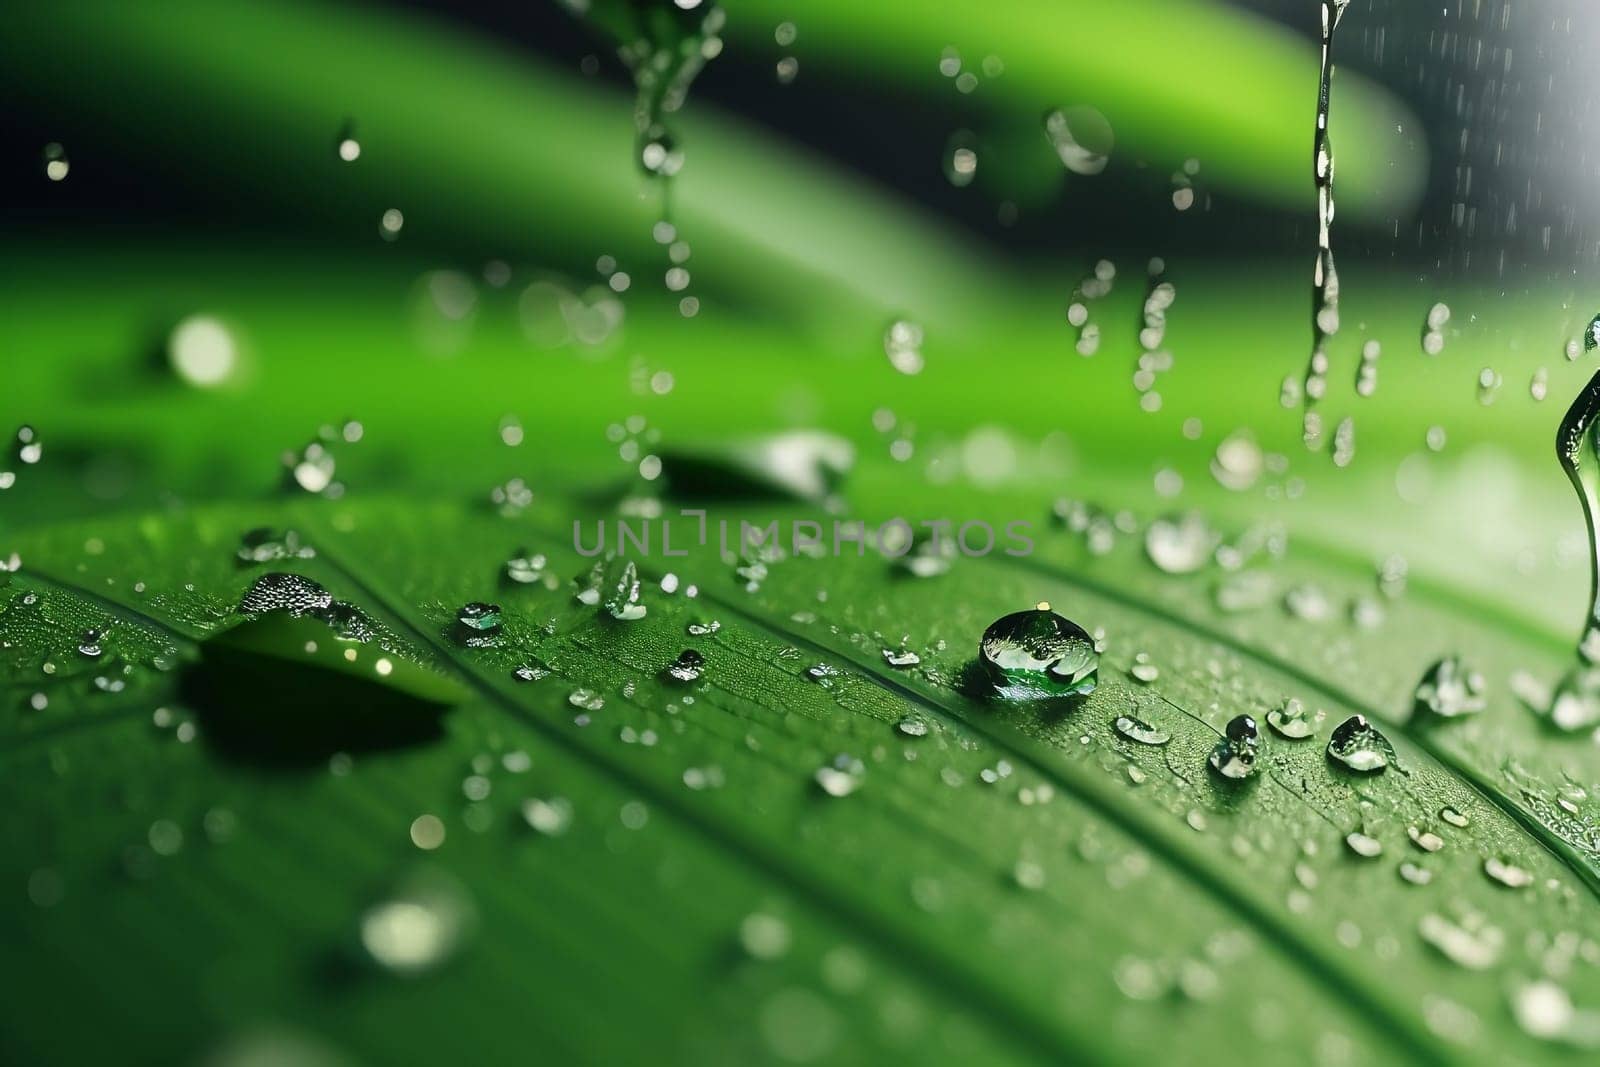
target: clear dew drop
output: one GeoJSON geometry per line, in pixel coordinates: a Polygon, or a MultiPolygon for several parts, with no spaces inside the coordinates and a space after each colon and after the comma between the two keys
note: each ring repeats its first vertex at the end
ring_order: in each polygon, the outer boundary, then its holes
{"type": "Polygon", "coordinates": [[[102,631],[96,628],[87,628],[80,635],[77,650],[80,655],[90,659],[99,659],[104,653],[102,631]]]}
{"type": "Polygon", "coordinates": [[[1129,672],[1135,680],[1143,684],[1150,684],[1157,680],[1160,675],[1159,667],[1152,662],[1148,652],[1142,652],[1137,653],[1129,672]]]}
{"type": "Polygon", "coordinates": [[[502,613],[499,605],[474,600],[463,605],[456,613],[454,635],[459,644],[469,648],[495,647],[502,633],[502,613]]]}
{"type": "Polygon", "coordinates": [[[887,665],[898,668],[906,668],[919,665],[921,661],[920,656],[913,651],[903,648],[893,649],[887,648],[880,651],[887,665]]]}
{"type": "Polygon", "coordinates": [[[513,672],[513,677],[520,682],[529,683],[539,681],[551,676],[552,672],[550,668],[541,662],[537,661],[533,661],[520,665],[513,672]]]}
{"type": "Polygon", "coordinates": [[[1270,710],[1266,716],[1269,727],[1280,736],[1290,740],[1302,740],[1313,736],[1320,726],[1325,714],[1320,708],[1314,712],[1308,711],[1303,702],[1296,698],[1289,698],[1277,707],[1270,710]]]}
{"type": "Polygon", "coordinates": [[[586,587],[577,594],[577,599],[583,604],[601,606],[612,618],[622,621],[633,621],[646,617],[647,607],[639,601],[642,587],[634,561],[613,557],[594,565],[589,574],[586,587]]]}
{"type": "Polygon", "coordinates": [[[1359,714],[1348,718],[1333,730],[1327,748],[1327,757],[1351,770],[1362,774],[1382,772],[1393,761],[1393,748],[1385,736],[1359,714]]]}
{"type": "Polygon", "coordinates": [[[690,636],[706,636],[714,634],[720,630],[720,622],[716,620],[709,620],[705,621],[697,621],[687,624],[686,631],[690,636]]]}
{"type": "Polygon", "coordinates": [[[1420,716],[1430,715],[1450,719],[1480,713],[1486,706],[1486,684],[1482,674],[1464,663],[1459,656],[1450,656],[1437,660],[1425,673],[1414,691],[1414,714],[1420,716]]]}
{"type": "Polygon", "coordinates": [[[915,716],[905,716],[896,723],[896,730],[901,734],[909,737],[918,738],[926,736],[930,731],[927,721],[915,716]]]}
{"type": "Polygon", "coordinates": [[[698,680],[704,672],[706,665],[705,657],[695,649],[684,649],[667,669],[667,674],[675,680],[686,683],[698,680]]]}
{"type": "Polygon", "coordinates": [[[1141,744],[1155,746],[1164,745],[1170,741],[1172,734],[1131,716],[1123,715],[1117,717],[1112,724],[1118,734],[1130,740],[1141,744]]]}
{"type": "Polygon", "coordinates": [[[980,659],[995,694],[1003,699],[1025,701],[1087,695],[1096,685],[1099,657],[1093,638],[1079,625],[1047,609],[1034,609],[1004,616],[989,626],[980,640],[980,659]]]}
{"type": "Polygon", "coordinates": [[[1470,826],[1470,820],[1468,816],[1451,806],[1446,806],[1440,809],[1439,815],[1441,819],[1450,825],[1459,828],[1465,828],[1470,826]]]}
{"type": "Polygon", "coordinates": [[[1436,852],[1443,848],[1444,840],[1436,833],[1414,826],[1409,826],[1407,830],[1408,836],[1417,847],[1425,852],[1436,852]]]}
{"type": "Polygon", "coordinates": [[[1575,1005],[1568,990],[1548,978],[1516,986],[1511,995],[1511,1008],[1520,1028],[1531,1037],[1586,1050],[1600,1048],[1600,1011],[1581,1009],[1575,1005]]]}
{"type": "Polygon", "coordinates": [[[1239,715],[1230,720],[1224,728],[1224,734],[1208,757],[1208,764],[1214,772],[1229,780],[1242,780],[1251,776],[1256,768],[1260,740],[1258,727],[1254,718],[1248,715],[1239,715]]]}

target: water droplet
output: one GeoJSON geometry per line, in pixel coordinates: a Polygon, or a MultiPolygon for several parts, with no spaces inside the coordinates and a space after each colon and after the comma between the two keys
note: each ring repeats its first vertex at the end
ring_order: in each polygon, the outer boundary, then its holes
{"type": "Polygon", "coordinates": [[[754,959],[764,961],[780,959],[788,952],[792,940],[788,924],[780,918],[769,914],[753,913],[744,918],[739,927],[739,938],[741,946],[754,959]]]}
{"type": "Polygon", "coordinates": [[[573,706],[588,711],[600,711],[604,706],[605,702],[603,697],[595,691],[585,688],[579,688],[572,691],[568,697],[568,702],[573,706]]]}
{"type": "Polygon", "coordinates": [[[268,527],[257,527],[242,535],[236,556],[243,563],[255,563],[297,558],[313,558],[316,550],[301,542],[299,534],[291,529],[279,531],[268,527]]]}
{"type": "Polygon", "coordinates": [[[1525,888],[1533,884],[1534,876],[1531,872],[1498,857],[1490,857],[1484,861],[1484,872],[1491,879],[1509,888],[1525,888]]]}
{"type": "Polygon", "coordinates": [[[720,630],[720,622],[716,620],[690,622],[685,629],[690,636],[705,636],[714,634],[720,630]]]}
{"type": "Polygon", "coordinates": [[[457,612],[455,635],[457,641],[465,647],[473,648],[492,647],[497,644],[502,631],[502,617],[499,605],[475,601],[464,604],[457,612]]]}
{"type": "Polygon", "coordinates": [[[573,808],[569,800],[563,797],[556,796],[548,798],[531,798],[524,800],[521,806],[522,815],[526,823],[537,832],[546,836],[558,836],[566,832],[572,823],[573,815],[573,808]]]}
{"type": "Polygon", "coordinates": [[[550,668],[541,662],[535,661],[518,666],[513,670],[513,675],[518,681],[528,683],[538,681],[551,676],[552,672],[550,668]]]}
{"type": "Polygon", "coordinates": [[[1485,708],[1485,681],[1482,674],[1465,665],[1458,656],[1449,656],[1438,661],[1429,668],[1417,686],[1414,695],[1414,713],[1420,716],[1430,714],[1449,719],[1479,713],[1485,708]]]}
{"type": "Polygon", "coordinates": [[[168,340],[167,349],[168,360],[174,373],[185,383],[196,388],[209,389],[224,385],[234,379],[240,367],[240,344],[227,324],[213,315],[197,314],[186,317],[175,326],[168,340]]]}
{"type": "Polygon", "coordinates": [[[667,673],[673,678],[682,682],[692,682],[698,680],[703,674],[706,664],[705,657],[695,649],[684,649],[667,669],[667,673]]]}
{"type": "Polygon", "coordinates": [[[542,554],[533,554],[524,549],[519,551],[505,562],[504,567],[505,578],[508,582],[520,585],[533,584],[541,581],[544,576],[548,558],[542,554]]]}
{"type": "Polygon", "coordinates": [[[1115,719],[1113,725],[1118,734],[1137,743],[1156,746],[1168,743],[1171,738],[1171,734],[1134,717],[1123,715],[1115,719]]]}
{"type": "Polygon", "coordinates": [[[1411,884],[1420,886],[1429,884],[1433,876],[1432,870],[1426,866],[1410,861],[1404,861],[1398,866],[1398,871],[1402,879],[1411,884]]]}
{"type": "Polygon", "coordinates": [[[1186,574],[1195,572],[1206,566],[1220,538],[1200,514],[1189,513],[1179,517],[1160,518],[1151,522],[1146,531],[1145,547],[1148,557],[1157,568],[1168,574],[1186,574]]]}
{"type": "Polygon", "coordinates": [[[1294,616],[1307,622],[1326,622],[1334,616],[1334,608],[1332,602],[1320,587],[1309,584],[1301,584],[1288,590],[1284,599],[1285,608],[1294,616]]]}
{"type": "Polygon", "coordinates": [[[88,628],[81,633],[77,649],[79,654],[92,659],[99,658],[104,652],[102,641],[103,635],[101,630],[94,628],[88,628]]]}
{"type": "Polygon", "coordinates": [[[371,959],[386,971],[403,976],[413,976],[432,970],[457,952],[465,939],[471,924],[471,908],[462,890],[443,880],[421,882],[371,907],[362,915],[359,926],[361,944],[371,959]]]}
{"type": "Polygon", "coordinates": [[[1351,831],[1345,838],[1346,844],[1350,851],[1363,858],[1374,858],[1382,853],[1382,843],[1376,838],[1359,831],[1351,831]]]}
{"type": "Polygon", "coordinates": [[[832,766],[823,766],[815,772],[814,779],[818,786],[830,797],[839,798],[848,796],[858,788],[861,782],[862,774],[832,766]]]}
{"type": "Polygon", "coordinates": [[[1082,627],[1050,611],[1037,609],[1010,614],[994,622],[985,632],[980,643],[980,656],[996,694],[1004,699],[1024,701],[1086,695],[1096,687],[1099,657],[1092,638],[1082,627]]]}
{"type": "Polygon", "coordinates": [[[612,618],[623,621],[632,621],[645,617],[648,608],[639,602],[641,584],[634,561],[613,557],[595,565],[588,577],[588,587],[577,594],[577,599],[584,604],[601,605],[612,618]]]}
{"type": "Polygon", "coordinates": [[[1430,853],[1439,851],[1444,846],[1444,841],[1438,834],[1413,826],[1409,826],[1407,831],[1411,841],[1424,851],[1430,853]]]}
{"type": "Polygon", "coordinates": [[[1375,773],[1384,770],[1394,758],[1393,748],[1385,736],[1375,728],[1360,714],[1348,718],[1332,731],[1327,748],[1327,757],[1358,773],[1375,773]]]}
{"type": "Polygon", "coordinates": [[[915,375],[921,372],[925,364],[921,350],[924,335],[921,327],[913,322],[902,319],[891,323],[885,332],[883,343],[885,353],[894,369],[906,375],[915,375]]]}
{"type": "Polygon", "coordinates": [[[1303,702],[1296,698],[1288,698],[1279,706],[1269,711],[1266,717],[1269,725],[1278,735],[1291,740],[1300,740],[1313,736],[1319,727],[1324,717],[1324,712],[1319,709],[1314,712],[1308,712],[1303,702]]]}
{"type": "Polygon", "coordinates": [[[898,649],[882,649],[881,652],[886,662],[891,666],[898,668],[904,668],[918,665],[921,661],[917,653],[904,648],[898,649]]]}
{"type": "Polygon", "coordinates": [[[1504,935],[1500,929],[1487,923],[1480,915],[1472,914],[1460,922],[1432,912],[1423,915],[1419,921],[1418,931],[1423,941],[1453,963],[1470,970],[1487,970],[1498,961],[1504,946],[1504,935]]]}
{"type": "Polygon", "coordinates": [[[901,734],[911,737],[925,737],[929,732],[929,724],[924,720],[914,716],[906,716],[897,722],[896,728],[901,734]]]}
{"type": "Polygon", "coordinates": [[[1447,823],[1458,828],[1467,828],[1470,824],[1470,818],[1452,806],[1445,806],[1440,811],[1440,818],[1447,823]]]}
{"type": "Polygon", "coordinates": [[[1259,609],[1270,603],[1276,594],[1277,585],[1270,573],[1258,571],[1243,571],[1224,577],[1217,583],[1214,593],[1214,601],[1219,610],[1231,614],[1259,609]]]}
{"type": "Polygon", "coordinates": [[[51,142],[45,145],[42,153],[46,177],[53,182],[59,182],[65,179],[70,171],[70,161],[62,144],[58,142],[51,142]]]}
{"type": "Polygon", "coordinates": [[[1248,715],[1239,715],[1229,721],[1224,730],[1224,735],[1210,754],[1208,761],[1211,768],[1223,777],[1233,780],[1245,779],[1253,773],[1257,760],[1259,745],[1259,731],[1254,718],[1248,715]]]}
{"type": "Polygon", "coordinates": [[[1044,132],[1064,167],[1073,173],[1090,176],[1100,174],[1105,170],[1114,147],[1114,132],[1110,124],[1100,112],[1086,105],[1051,110],[1044,118],[1044,132]]]}

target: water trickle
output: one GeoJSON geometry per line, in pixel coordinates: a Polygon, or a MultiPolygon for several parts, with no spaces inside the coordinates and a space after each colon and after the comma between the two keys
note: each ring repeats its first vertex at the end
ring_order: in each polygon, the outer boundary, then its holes
{"type": "Polygon", "coordinates": [[[1003,616],[984,631],[980,644],[980,657],[996,695],[1004,699],[1024,701],[1086,695],[1096,687],[1099,658],[1092,636],[1075,623],[1047,609],[1036,609],[1003,616]]]}
{"type": "Polygon", "coordinates": [[[1481,673],[1469,667],[1456,655],[1440,659],[1430,667],[1419,682],[1414,693],[1414,714],[1418,716],[1432,715],[1448,719],[1479,713],[1485,709],[1485,680],[1481,673]]]}
{"type": "Polygon", "coordinates": [[[1255,770],[1259,747],[1259,731],[1254,718],[1248,715],[1239,715],[1230,720],[1224,730],[1224,735],[1213,750],[1208,759],[1209,766],[1223,777],[1232,780],[1241,780],[1249,777],[1255,770]]]}
{"type": "Polygon", "coordinates": [[[1122,715],[1114,719],[1113,726],[1117,733],[1130,740],[1141,744],[1157,746],[1170,742],[1171,734],[1132,716],[1122,715]]]}
{"type": "Polygon", "coordinates": [[[1332,732],[1327,748],[1329,758],[1358,773],[1374,773],[1383,771],[1394,759],[1393,748],[1385,736],[1374,727],[1361,715],[1354,715],[1345,720],[1332,732]]]}
{"type": "Polygon", "coordinates": [[[1305,379],[1304,392],[1308,405],[1323,398],[1329,366],[1328,340],[1339,331],[1339,281],[1331,245],[1331,230],[1335,213],[1334,190],[1334,159],[1328,131],[1333,67],[1332,50],[1335,33],[1350,0],[1321,0],[1321,53],[1318,102],[1313,142],[1313,174],[1318,204],[1318,243],[1313,275],[1313,343],[1305,379]]]}
{"type": "Polygon", "coordinates": [[[705,657],[695,649],[685,649],[679,655],[666,669],[669,676],[678,681],[691,682],[698,680],[704,672],[706,664],[705,657]]]}
{"type": "MultiPolygon", "coordinates": [[[[1558,459],[1578,495],[1584,513],[1590,546],[1590,596],[1588,617],[1576,649],[1576,663],[1558,684],[1548,710],[1549,721],[1561,731],[1578,731],[1600,723],[1600,542],[1595,525],[1600,518],[1600,437],[1596,437],[1600,414],[1600,374],[1595,374],[1573,402],[1557,430],[1556,447],[1558,459]]],[[[1585,336],[1586,349],[1596,348],[1600,316],[1596,316],[1585,336]]]]}

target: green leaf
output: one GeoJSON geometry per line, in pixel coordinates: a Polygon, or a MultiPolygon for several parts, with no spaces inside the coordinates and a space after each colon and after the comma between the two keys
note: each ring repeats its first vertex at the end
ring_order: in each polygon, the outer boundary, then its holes
{"type": "MultiPolygon", "coordinates": [[[[284,1020],[352,1053],[495,1046],[508,1018],[582,1059],[641,1055],[650,1043],[717,1056],[922,1055],[936,1060],[1161,1056],[1175,1019],[1201,1044],[1263,1061],[1311,1057],[1334,1044],[1365,1060],[1454,1059],[1476,1045],[1536,1059],[1554,1052],[1513,1025],[1512,1007],[1548,952],[1574,952],[1568,989],[1580,1005],[1595,1002],[1596,981],[1579,948],[1592,929],[1597,860],[1569,774],[1595,750],[1551,742],[1528,714],[1499,702],[1476,720],[1430,727],[1406,719],[1405,685],[1441,637],[1497,677],[1503,664],[1555,670],[1561,650],[1507,637],[1412,591],[1374,632],[1287,616],[1276,602],[1233,616],[1211,606],[1212,572],[1173,578],[1148,566],[1133,538],[1108,556],[1090,555],[1070,532],[1042,533],[1036,556],[961,558],[939,578],[910,579],[885,560],[794,556],[773,562],[756,590],[711,545],[680,560],[641,559],[647,615],[625,623],[573,596],[591,563],[574,552],[569,522],[608,514],[545,498],[514,518],[443,501],[375,500],[207,508],[182,517],[90,524],[104,551],[84,556],[85,526],[16,537],[24,561],[0,618],[20,638],[5,779],[14,815],[8,877],[41,897],[20,961],[47,974],[68,957],[119,992],[84,1003],[108,1024],[91,1032],[28,1027],[21,1047],[49,1056],[87,1053],[161,1003],[208,1004],[139,1047],[158,1059],[284,1020]],[[409,670],[445,672],[470,694],[433,743],[341,757],[310,778],[241,772],[207,747],[210,724],[174,737],[191,714],[167,672],[138,668],[139,705],[87,690],[34,711],[24,701],[83,618],[110,618],[128,648],[248,646],[250,666],[288,637],[227,628],[261,567],[238,567],[237,535],[261,524],[294,527],[315,551],[301,572],[370,615],[409,670]],[[1043,710],[969,696],[961,681],[989,621],[1039,599],[1107,637],[1100,687],[1085,700],[1043,710]],[[421,977],[384,955],[385,903],[413,900],[405,872],[424,860],[455,894],[404,915],[471,910],[472,928],[421,977]],[[1289,695],[1327,713],[1312,740],[1265,737],[1261,769],[1241,791],[1205,768],[1224,721],[1243,711],[1260,718],[1289,695]],[[1349,774],[1322,754],[1332,725],[1359,712],[1388,734],[1399,765],[1372,777],[1349,774]],[[500,639],[478,648],[458,641],[457,608],[491,596],[503,607],[500,639]],[[226,944],[237,957],[267,960],[199,1000],[194,974],[226,944]],[[501,585],[501,563],[519,550],[541,554],[556,582],[501,585]],[[1161,747],[1132,743],[1113,726],[1117,715],[1133,715],[1172,735],[1161,747]],[[705,656],[703,677],[686,685],[664,671],[689,647],[705,656]],[[35,592],[51,602],[50,628],[9,624],[35,592]],[[629,1027],[578,1025],[601,1005],[626,1005],[629,1027]],[[72,817],[106,792],[130,798],[105,818],[72,817]],[[1130,671],[1140,651],[1160,670],[1148,685],[1130,671]],[[161,946],[160,963],[127,949],[132,936],[161,946]],[[889,666],[884,648],[916,651],[915,667],[889,666]],[[460,1011],[485,1021],[470,1031],[440,1026],[460,1011]],[[849,788],[822,788],[817,772],[846,774],[849,788]],[[344,960],[324,988],[315,960],[344,960]],[[535,662],[550,675],[523,682],[515,669],[535,662]],[[1507,865],[1532,883],[1505,885],[1507,865]]],[[[1317,583],[1337,604],[1366,593],[1365,578],[1324,559],[1258,561],[1276,583],[1317,583]]],[[[887,467],[868,465],[846,487],[872,520],[914,499],[887,467]]],[[[830,519],[809,509],[750,503],[749,520],[830,519]]],[[[263,724],[292,736],[307,724],[291,713],[263,724]]],[[[946,507],[984,506],[957,489],[946,507]]]]}

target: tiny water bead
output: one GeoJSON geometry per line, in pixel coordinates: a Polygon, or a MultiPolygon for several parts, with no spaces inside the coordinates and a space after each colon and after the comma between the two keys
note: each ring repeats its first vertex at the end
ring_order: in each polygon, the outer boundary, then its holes
{"type": "Polygon", "coordinates": [[[1380,855],[1383,850],[1382,843],[1378,839],[1360,831],[1353,831],[1346,835],[1345,842],[1350,851],[1361,858],[1374,858],[1380,855]]]}
{"type": "Polygon", "coordinates": [[[1093,638],[1075,623],[1043,607],[1006,615],[989,626],[980,642],[980,656],[995,694],[1004,699],[1026,701],[1086,695],[1096,688],[1099,657],[1093,638]]]}
{"type": "Polygon", "coordinates": [[[63,145],[57,141],[46,144],[42,152],[44,163],[44,169],[47,179],[53,182],[59,182],[65,179],[70,171],[70,161],[63,145]]]}
{"type": "Polygon", "coordinates": [[[669,676],[680,682],[692,682],[698,680],[705,670],[706,660],[703,654],[693,649],[684,649],[666,669],[669,676]]]}
{"type": "Polygon", "coordinates": [[[1525,869],[1498,857],[1490,857],[1484,861],[1484,872],[1492,880],[1508,888],[1519,889],[1532,885],[1535,879],[1533,874],[1525,869]]]}
{"type": "Polygon", "coordinates": [[[1122,715],[1114,719],[1113,726],[1118,734],[1132,741],[1142,744],[1155,746],[1164,745],[1170,741],[1172,735],[1132,716],[1122,715]]]}
{"type": "Polygon", "coordinates": [[[1447,719],[1471,715],[1483,711],[1486,706],[1485,694],[1486,684],[1482,674],[1464,664],[1460,657],[1450,656],[1439,660],[1428,669],[1417,685],[1414,696],[1414,714],[1420,716],[1432,715],[1447,719]]]}
{"type": "Polygon", "coordinates": [[[906,668],[919,665],[921,661],[920,656],[913,651],[904,648],[894,649],[881,649],[881,653],[887,665],[898,668],[906,668]]]}
{"type": "Polygon", "coordinates": [[[492,647],[497,644],[502,631],[502,617],[499,605],[478,601],[465,603],[456,613],[455,638],[464,647],[473,648],[492,647]]]}
{"type": "Polygon", "coordinates": [[[1333,730],[1327,748],[1328,757],[1351,770],[1363,774],[1381,772],[1393,761],[1394,755],[1392,747],[1387,738],[1367,721],[1364,716],[1358,714],[1347,718],[1333,730]]]}
{"type": "Polygon", "coordinates": [[[1269,711],[1266,716],[1268,724],[1278,735],[1290,740],[1301,740],[1311,737],[1320,725],[1325,713],[1319,709],[1313,713],[1307,710],[1303,702],[1296,698],[1289,698],[1277,707],[1269,711]]]}
{"type": "Polygon", "coordinates": [[[88,628],[81,633],[77,649],[78,653],[87,658],[96,659],[103,655],[103,632],[96,628],[88,628]]]}
{"type": "Polygon", "coordinates": [[[1208,759],[1209,766],[1223,777],[1232,780],[1243,780],[1252,774],[1256,766],[1259,748],[1259,731],[1255,719],[1248,715],[1239,715],[1229,721],[1224,730],[1224,735],[1213,750],[1208,759]]]}
{"type": "Polygon", "coordinates": [[[529,683],[541,680],[548,677],[553,673],[549,667],[539,661],[534,661],[519,666],[513,670],[513,676],[520,682],[529,683]]]}

